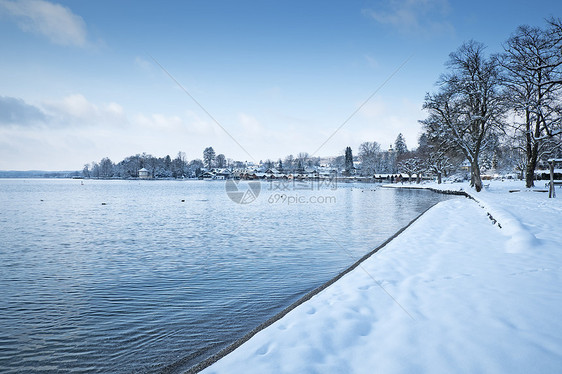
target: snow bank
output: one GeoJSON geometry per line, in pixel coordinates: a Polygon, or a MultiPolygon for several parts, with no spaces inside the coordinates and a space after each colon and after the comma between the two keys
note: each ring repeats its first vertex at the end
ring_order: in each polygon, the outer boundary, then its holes
{"type": "MultiPolygon", "coordinates": [[[[425,184],[419,185],[419,188],[426,188],[450,192],[462,191],[474,199],[487,213],[490,219],[500,227],[502,234],[506,236],[505,249],[507,253],[519,253],[526,250],[529,250],[541,244],[532,232],[523,225],[522,221],[508,211],[497,204],[493,204],[499,193],[504,195],[518,189],[520,193],[521,182],[497,182],[493,183],[478,193],[471,189],[468,183],[442,184],[425,184]]],[[[520,199],[521,194],[511,196],[515,204],[523,202],[520,199]]],[[[524,193],[534,192],[534,189],[524,189],[524,193]]]]}
{"type": "MultiPolygon", "coordinates": [[[[479,203],[463,198],[446,201],[431,209],[400,235],[350,273],[261,332],[230,354],[203,371],[209,373],[380,373],[490,372],[505,373],[558,372],[562,366],[562,320],[559,316],[562,305],[562,205],[560,199],[547,199],[546,195],[528,191],[509,195],[506,185],[491,185],[489,190],[476,196],[479,203]],[[486,212],[492,213],[502,227],[493,224],[486,212]]],[[[446,188],[465,188],[460,185],[446,188]]]]}

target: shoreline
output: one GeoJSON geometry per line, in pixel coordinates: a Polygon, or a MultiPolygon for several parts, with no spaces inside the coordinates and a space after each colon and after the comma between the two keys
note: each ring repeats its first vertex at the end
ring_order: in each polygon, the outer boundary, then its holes
{"type": "MultiPolygon", "coordinates": [[[[331,279],[306,294],[271,318],[257,326],[241,338],[237,340],[223,349],[187,370],[181,372],[187,374],[196,374],[207,368],[234,351],[248,341],[257,334],[283,318],[293,310],[338,281],[343,277],[354,270],[371,257],[395,239],[431,209],[435,207],[438,203],[436,203],[422,212],[403,227],[397,231],[377,247],[366,254],[350,266],[331,279]]],[[[470,195],[463,191],[428,189],[435,193],[462,196],[472,199],[470,195]]],[[[161,373],[174,373],[178,370],[182,360],[178,362],[170,365],[164,368],[161,373]]],[[[397,187],[392,188],[402,188],[406,189],[409,187],[397,187]]],[[[412,189],[424,189],[422,188],[409,188],[412,189]]]]}
{"type": "Polygon", "coordinates": [[[556,354],[562,347],[562,324],[556,312],[562,305],[562,294],[557,285],[562,276],[562,232],[556,229],[562,215],[561,202],[530,190],[517,194],[509,193],[514,183],[497,181],[478,195],[464,184],[408,186],[388,186],[392,188],[426,189],[439,193],[465,196],[470,199],[451,199],[427,209],[405,227],[332,280],[303,297],[229,350],[222,350],[223,355],[194,368],[188,374],[212,365],[205,373],[247,372],[252,373],[272,372],[289,373],[341,372],[354,373],[450,372],[463,366],[471,372],[495,371],[503,373],[536,371],[549,372],[562,365],[562,357],[556,354]],[[365,272],[354,271],[359,265],[365,272]],[[398,306],[406,313],[398,312],[398,306]]]}

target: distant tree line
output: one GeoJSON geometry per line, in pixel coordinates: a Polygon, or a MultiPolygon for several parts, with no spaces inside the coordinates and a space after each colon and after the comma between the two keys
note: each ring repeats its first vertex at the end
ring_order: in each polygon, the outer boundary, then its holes
{"type": "Polygon", "coordinates": [[[151,177],[156,178],[178,178],[195,177],[199,176],[203,167],[203,162],[198,159],[190,161],[187,160],[184,152],[178,152],[177,156],[173,159],[168,155],[164,157],[156,157],[145,153],[127,157],[123,160],[115,164],[107,157],[102,159],[99,163],[95,162],[84,165],[82,173],[85,178],[120,178],[125,179],[138,178],[140,169],[145,168],[151,177]]]}
{"type": "MultiPolygon", "coordinates": [[[[331,159],[328,166],[347,175],[373,176],[377,174],[403,173],[420,178],[423,174],[435,174],[440,182],[442,177],[466,168],[473,187],[479,192],[482,188],[482,170],[495,170],[499,172],[519,172],[525,179],[527,188],[533,186],[536,167],[550,157],[562,158],[562,23],[560,19],[550,18],[544,27],[521,26],[504,42],[502,54],[486,55],[484,44],[474,41],[465,42],[449,56],[445,71],[437,82],[437,91],[426,94],[423,107],[428,115],[421,122],[423,130],[415,150],[408,150],[403,134],[399,134],[392,148],[384,149],[375,141],[362,143],[359,147],[358,156],[354,158],[351,147],[347,147],[342,154],[331,159]]],[[[180,151],[173,160],[169,155],[161,158],[146,154],[130,156],[115,164],[108,158],[84,166],[83,176],[96,178],[137,178],[139,169],[146,168],[152,178],[175,178],[198,177],[205,170],[216,168],[242,169],[248,166],[247,162],[235,161],[215,152],[211,146],[203,150],[202,158],[188,161],[184,153],[180,151]]],[[[321,165],[322,159],[301,151],[296,156],[288,155],[284,159],[259,161],[260,167],[277,170],[282,173],[302,173],[321,165]]]]}

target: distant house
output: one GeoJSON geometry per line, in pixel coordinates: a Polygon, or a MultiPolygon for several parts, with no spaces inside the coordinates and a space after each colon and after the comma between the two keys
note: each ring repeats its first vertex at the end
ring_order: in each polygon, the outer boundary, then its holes
{"type": "Polygon", "coordinates": [[[207,171],[200,175],[200,179],[208,179],[206,180],[216,179],[216,174],[210,171],[207,171]]]}
{"type": "Polygon", "coordinates": [[[232,176],[232,174],[230,170],[226,169],[219,169],[215,171],[216,179],[230,179],[232,176]]]}
{"type": "Polygon", "coordinates": [[[142,179],[148,179],[150,178],[148,169],[142,168],[138,171],[139,178],[142,179]]]}

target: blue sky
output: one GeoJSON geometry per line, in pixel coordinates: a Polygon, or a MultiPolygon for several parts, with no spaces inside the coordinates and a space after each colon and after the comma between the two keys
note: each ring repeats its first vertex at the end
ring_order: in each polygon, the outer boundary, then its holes
{"type": "Polygon", "coordinates": [[[116,162],[129,155],[145,152],[159,157],[184,151],[189,159],[200,158],[207,145],[235,160],[258,161],[317,151],[316,156],[336,156],[350,145],[355,152],[363,141],[376,141],[386,148],[402,132],[410,148],[415,147],[424,113],[421,108],[425,92],[432,91],[449,54],[470,38],[486,43],[490,52],[500,51],[502,44],[520,24],[544,26],[544,18],[562,16],[562,4],[558,1],[486,1],[456,2],[444,0],[340,1],[105,1],[0,0],[0,82],[0,170],[18,169],[73,170],[107,156],[116,162]],[[217,125],[152,59],[156,59],[221,125],[217,125]],[[327,142],[336,129],[379,88],[376,94],[327,142]],[[223,128],[235,138],[234,142],[223,128]]]}

